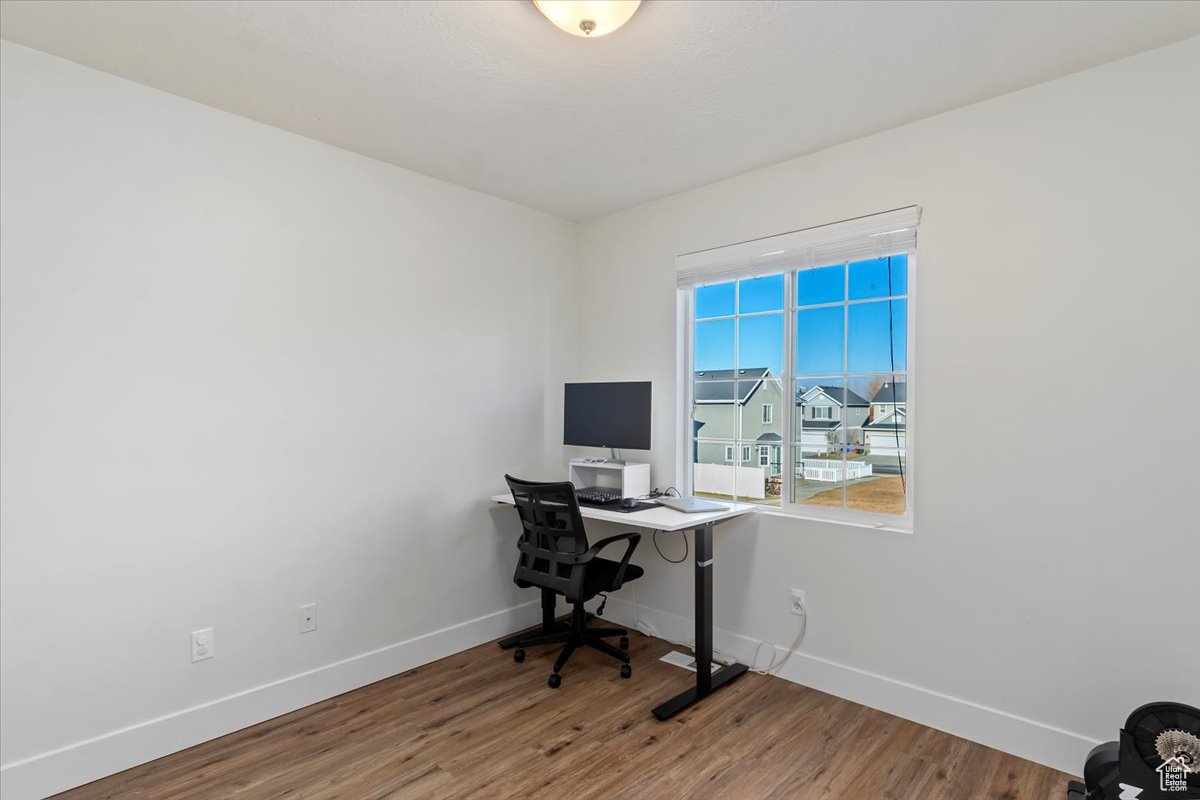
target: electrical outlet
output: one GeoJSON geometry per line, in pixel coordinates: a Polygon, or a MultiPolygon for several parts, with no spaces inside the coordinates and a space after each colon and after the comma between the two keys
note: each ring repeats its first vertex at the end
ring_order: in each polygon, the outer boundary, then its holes
{"type": "Polygon", "coordinates": [[[212,627],[191,632],[191,660],[193,663],[212,658],[215,653],[215,640],[212,627]]]}
{"type": "Polygon", "coordinates": [[[315,631],[317,627],[317,603],[312,603],[300,606],[299,613],[299,633],[303,633],[315,631]]]}
{"type": "Polygon", "coordinates": [[[803,589],[792,588],[790,591],[790,610],[792,614],[804,616],[806,613],[806,593],[803,589]]]}

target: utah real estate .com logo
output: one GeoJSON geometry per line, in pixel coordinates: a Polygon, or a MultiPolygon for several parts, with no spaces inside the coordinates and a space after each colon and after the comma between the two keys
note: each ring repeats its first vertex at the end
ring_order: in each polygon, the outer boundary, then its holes
{"type": "Polygon", "coordinates": [[[1187,791],[1187,779],[1186,775],[1188,768],[1183,757],[1175,756],[1162,763],[1157,769],[1160,776],[1160,787],[1162,791],[1187,791]]]}
{"type": "MultiPolygon", "coordinates": [[[[1177,756],[1163,762],[1156,770],[1160,777],[1160,790],[1164,792],[1173,791],[1187,791],[1187,769],[1183,758],[1177,756]]],[[[1125,783],[1120,783],[1118,787],[1122,790],[1118,800],[1137,800],[1145,790],[1125,783]]]]}

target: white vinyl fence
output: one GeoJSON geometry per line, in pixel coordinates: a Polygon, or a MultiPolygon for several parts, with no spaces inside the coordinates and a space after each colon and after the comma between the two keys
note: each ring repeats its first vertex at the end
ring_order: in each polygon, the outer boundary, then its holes
{"type": "Polygon", "coordinates": [[[873,468],[871,464],[862,461],[850,460],[845,462],[837,460],[827,460],[805,459],[796,469],[797,476],[805,479],[826,482],[841,482],[844,469],[846,479],[851,480],[871,476],[873,468]]]}
{"type": "Polygon", "coordinates": [[[766,469],[759,467],[748,467],[720,464],[696,463],[693,470],[694,492],[732,496],[736,494],[739,497],[751,499],[766,499],[766,469]]]}

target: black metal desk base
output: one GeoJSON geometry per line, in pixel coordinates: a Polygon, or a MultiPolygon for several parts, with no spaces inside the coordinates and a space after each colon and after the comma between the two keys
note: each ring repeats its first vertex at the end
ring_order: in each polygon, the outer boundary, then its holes
{"type": "Polygon", "coordinates": [[[695,632],[696,685],[654,708],[652,712],[659,720],[667,719],[731,682],[748,670],[748,666],[738,663],[725,667],[714,674],[711,669],[712,663],[713,523],[710,522],[694,530],[695,560],[695,632]]]}
{"type": "Polygon", "coordinates": [[[654,708],[652,712],[658,720],[665,720],[697,702],[747,671],[748,666],[738,663],[722,669],[713,674],[708,689],[702,692],[699,686],[690,688],[676,696],[654,708]]]}

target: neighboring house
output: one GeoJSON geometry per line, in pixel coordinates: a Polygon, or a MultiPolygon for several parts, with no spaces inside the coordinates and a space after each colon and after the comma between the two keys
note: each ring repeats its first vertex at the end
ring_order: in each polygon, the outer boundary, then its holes
{"type": "Polygon", "coordinates": [[[906,383],[885,383],[871,400],[871,420],[863,429],[868,452],[872,455],[905,455],[906,443],[906,383]]]}
{"type": "Polygon", "coordinates": [[[786,408],[780,382],[774,379],[768,367],[736,370],[698,371],[694,377],[694,435],[708,439],[740,439],[743,444],[737,445],[700,441],[693,447],[696,463],[724,464],[765,468],[768,475],[776,475],[781,471],[782,421],[786,408]],[[741,411],[741,429],[739,433],[737,423],[739,407],[741,411]]]}
{"type": "Polygon", "coordinates": [[[839,439],[849,443],[858,443],[862,441],[862,429],[867,420],[870,405],[866,399],[854,392],[841,387],[817,385],[807,389],[798,388],[796,401],[799,409],[795,432],[802,454],[817,454],[836,451],[839,439]]]}
{"type": "MultiPolygon", "coordinates": [[[[695,372],[694,393],[694,430],[696,436],[705,439],[740,440],[741,444],[698,441],[693,449],[696,463],[725,464],[766,468],[768,476],[781,472],[783,416],[787,412],[781,384],[767,368],[695,372]],[[741,408],[741,432],[737,430],[737,411],[741,408]]],[[[836,451],[839,439],[855,444],[863,441],[863,427],[868,419],[870,403],[857,393],[833,385],[798,389],[795,400],[795,434],[802,454],[820,454],[836,451]]]]}
{"type": "Polygon", "coordinates": [[[906,405],[906,383],[884,383],[871,400],[871,412],[870,419],[873,421],[881,419],[884,415],[897,409],[904,410],[906,405]]]}

